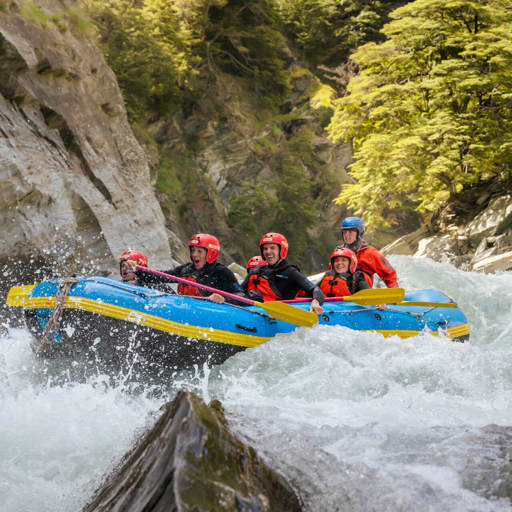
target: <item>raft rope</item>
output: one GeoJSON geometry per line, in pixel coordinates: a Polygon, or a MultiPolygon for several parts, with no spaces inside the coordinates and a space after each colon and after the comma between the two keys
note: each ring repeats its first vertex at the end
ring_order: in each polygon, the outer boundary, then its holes
{"type": "MultiPolygon", "coordinates": [[[[377,310],[378,309],[375,305],[374,307],[365,308],[348,310],[328,310],[324,312],[325,314],[334,313],[344,313],[348,314],[360,312],[367,311],[377,310]]],[[[431,308],[426,311],[419,313],[415,313],[411,312],[388,307],[386,305],[385,311],[392,311],[420,318],[424,316],[427,313],[433,310],[435,308],[431,308]]]]}
{"type": "Polygon", "coordinates": [[[151,289],[153,291],[149,292],[139,290],[135,290],[131,288],[128,289],[124,283],[120,282],[118,284],[114,283],[105,283],[105,281],[94,278],[86,277],[80,280],[91,282],[94,282],[102,284],[106,284],[111,287],[120,289],[126,292],[126,291],[149,298],[159,297],[164,296],[173,296],[177,295],[176,293],[157,290],[151,289]]]}
{"type": "Polygon", "coordinates": [[[415,313],[408,311],[399,310],[394,308],[386,307],[386,309],[392,311],[410,315],[410,316],[421,317],[435,309],[434,307],[430,307],[430,308],[420,313],[415,313]]]}
{"type": "Polygon", "coordinates": [[[62,312],[68,295],[72,286],[83,279],[71,277],[61,279],[57,280],[58,290],[56,297],[56,305],[51,314],[46,324],[43,336],[39,346],[38,351],[42,350],[43,346],[50,342],[50,338],[53,333],[59,333],[60,325],[62,318],[62,312]]]}

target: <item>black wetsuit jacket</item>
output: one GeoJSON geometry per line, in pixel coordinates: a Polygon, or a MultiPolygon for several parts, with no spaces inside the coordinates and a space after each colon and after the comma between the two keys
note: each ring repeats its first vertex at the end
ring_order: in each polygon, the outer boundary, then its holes
{"type": "MultiPolygon", "coordinates": [[[[172,270],[165,271],[165,273],[178,277],[192,277],[197,283],[206,285],[219,290],[224,291],[245,297],[244,293],[232,271],[225,266],[218,262],[210,263],[206,263],[200,270],[196,270],[193,264],[191,262],[180,265],[172,270]]],[[[137,271],[136,274],[142,285],[160,289],[165,289],[165,285],[169,285],[171,281],[168,279],[141,271],[137,271]]],[[[209,296],[213,293],[197,287],[202,296],[209,296]]]]}
{"type": "MultiPolygon", "coordinates": [[[[284,300],[293,299],[300,290],[304,290],[307,297],[316,298],[321,305],[324,300],[324,295],[320,288],[306,278],[295,265],[289,264],[285,258],[273,266],[266,265],[257,268],[255,273],[267,279],[270,287],[276,294],[284,300]]],[[[255,290],[251,290],[247,295],[252,299],[262,301],[261,294],[255,290]]]]}

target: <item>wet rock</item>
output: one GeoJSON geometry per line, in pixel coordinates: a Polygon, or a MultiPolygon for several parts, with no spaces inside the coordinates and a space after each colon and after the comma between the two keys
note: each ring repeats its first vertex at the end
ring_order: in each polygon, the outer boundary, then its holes
{"type": "Polygon", "coordinates": [[[466,227],[467,234],[473,246],[476,247],[484,237],[503,234],[507,230],[512,228],[512,195],[505,195],[491,200],[487,208],[476,216],[466,227]]]}
{"type": "Polygon", "coordinates": [[[416,257],[431,257],[431,258],[439,261],[439,258],[443,255],[455,254],[457,245],[456,240],[448,234],[440,236],[434,236],[421,239],[418,244],[418,248],[414,255],[416,257]]]}
{"type": "Polygon", "coordinates": [[[471,259],[471,255],[467,254],[467,239],[463,236],[455,236],[452,234],[439,234],[423,238],[421,236],[427,232],[424,228],[403,237],[383,248],[382,253],[386,255],[397,254],[413,255],[415,257],[427,257],[439,262],[443,261],[451,263],[459,267],[467,268],[471,259]]]}
{"type": "Polygon", "coordinates": [[[501,254],[487,255],[471,260],[472,269],[476,271],[483,271],[489,273],[500,271],[512,271],[512,251],[501,254]]]}
{"type": "Polygon", "coordinates": [[[463,486],[478,494],[487,498],[507,498],[512,501],[512,427],[489,425],[482,429],[480,433],[469,436],[467,445],[468,449],[466,463],[462,473],[462,482],[463,486]]]}
{"type": "Polygon", "coordinates": [[[428,236],[428,230],[424,225],[417,230],[401,237],[381,249],[381,253],[386,256],[392,254],[411,255],[415,254],[418,249],[418,245],[421,240],[428,236]]]}
{"type": "MultiPolygon", "coordinates": [[[[477,198],[483,203],[489,200],[486,207],[465,225],[456,225],[454,214],[450,224],[445,222],[442,232],[429,235],[429,229],[425,227],[402,237],[382,249],[384,255],[394,254],[414,255],[416,257],[428,257],[436,261],[447,261],[458,267],[470,270],[489,272],[512,270],[512,198],[510,194],[499,196],[489,199],[489,192],[477,198]]],[[[443,218],[446,222],[447,213],[443,218]]]]}
{"type": "Polygon", "coordinates": [[[82,512],[119,511],[127,512],[152,511],[227,511],[290,512],[302,510],[301,502],[294,491],[283,477],[267,466],[253,448],[243,443],[230,432],[221,404],[215,400],[208,406],[192,393],[182,390],[172,402],[163,407],[163,413],[153,428],[125,458],[120,468],[110,476],[82,512]]]}
{"type": "Polygon", "coordinates": [[[247,273],[247,272],[246,268],[241,265],[234,262],[227,266],[232,272],[236,275],[240,283],[246,277],[247,273]]]}

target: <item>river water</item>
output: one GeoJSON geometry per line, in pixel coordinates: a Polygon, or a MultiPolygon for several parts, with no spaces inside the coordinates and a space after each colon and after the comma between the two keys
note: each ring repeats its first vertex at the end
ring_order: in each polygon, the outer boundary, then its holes
{"type": "Polygon", "coordinates": [[[79,511],[105,473],[109,472],[144,429],[153,424],[157,409],[183,385],[208,401],[214,398],[222,401],[233,429],[255,446],[268,463],[283,473],[301,493],[308,511],[512,511],[512,272],[491,275],[463,272],[450,265],[402,256],[389,258],[398,270],[401,285],[407,289],[436,288],[455,298],[471,324],[471,341],[462,344],[425,334],[405,340],[368,333],[357,333],[344,328],[319,326],[279,336],[261,346],[239,354],[211,370],[196,369],[176,376],[172,382],[134,387],[133,378],[122,374],[113,379],[99,373],[77,381],[71,367],[50,371],[30,351],[28,331],[21,328],[4,328],[0,338],[0,499],[2,512],[79,511]]]}

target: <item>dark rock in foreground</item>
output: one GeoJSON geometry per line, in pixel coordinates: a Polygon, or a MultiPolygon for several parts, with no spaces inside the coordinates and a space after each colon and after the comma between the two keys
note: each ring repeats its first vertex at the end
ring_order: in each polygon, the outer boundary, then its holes
{"type": "Polygon", "coordinates": [[[252,447],[245,445],[230,433],[220,402],[214,401],[208,407],[200,398],[182,389],[172,402],[163,407],[163,413],[153,428],[125,458],[119,470],[113,473],[96,493],[92,501],[84,508],[82,512],[117,511],[129,512],[152,511],[254,511],[290,512],[302,510],[299,499],[288,483],[278,474],[265,464],[252,447]]]}

